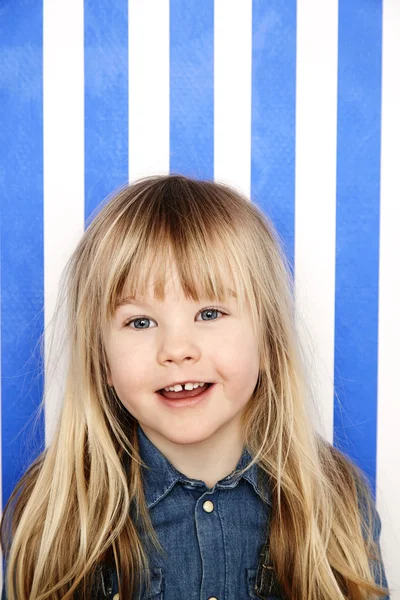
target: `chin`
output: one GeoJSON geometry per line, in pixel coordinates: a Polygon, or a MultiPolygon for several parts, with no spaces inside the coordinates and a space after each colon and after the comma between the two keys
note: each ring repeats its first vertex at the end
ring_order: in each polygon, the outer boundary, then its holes
{"type": "Polygon", "coordinates": [[[214,429],[211,429],[210,424],[206,424],[202,427],[200,426],[199,419],[191,425],[188,423],[182,423],[181,428],[175,425],[173,431],[170,430],[164,431],[158,429],[156,430],[157,436],[161,436],[173,443],[182,445],[186,445],[199,443],[209,438],[214,433],[214,429]]]}

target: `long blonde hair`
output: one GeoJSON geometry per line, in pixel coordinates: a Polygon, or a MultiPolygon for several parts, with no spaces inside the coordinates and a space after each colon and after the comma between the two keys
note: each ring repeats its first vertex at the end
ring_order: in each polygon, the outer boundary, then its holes
{"type": "Polygon", "coordinates": [[[163,301],[166,257],[174,258],[185,295],[197,302],[202,295],[214,300],[225,298],[224,266],[230,265],[240,308],[248,301],[259,347],[260,365],[259,378],[243,418],[243,435],[254,462],[268,475],[272,505],[269,542],[272,561],[279,581],[289,598],[299,600],[359,600],[387,595],[388,590],[374,584],[374,574],[380,563],[375,531],[380,524],[366,476],[351,460],[316,433],[311,417],[312,393],[295,324],[294,295],[290,266],[279,237],[271,222],[256,205],[228,186],[214,182],[193,180],[180,175],[146,177],[121,189],[100,205],[67,264],[60,286],[57,311],[66,298],[66,339],[69,347],[62,406],[52,440],[22,477],[7,503],[1,523],[1,543],[7,559],[7,591],[9,600],[39,600],[90,596],[98,564],[113,563],[118,574],[120,600],[131,598],[133,584],[148,583],[149,555],[139,531],[144,533],[157,550],[162,550],[145,504],[139,451],[136,419],[126,410],[107,381],[109,371],[103,335],[125,286],[145,296],[150,274],[154,275],[156,299],[163,301]]]}

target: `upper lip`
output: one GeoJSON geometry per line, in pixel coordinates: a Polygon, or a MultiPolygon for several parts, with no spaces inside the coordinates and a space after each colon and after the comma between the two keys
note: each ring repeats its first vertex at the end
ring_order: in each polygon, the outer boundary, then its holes
{"type": "Polygon", "coordinates": [[[204,382],[200,379],[187,379],[189,380],[180,381],[168,384],[158,389],[163,389],[168,387],[172,387],[176,385],[183,385],[187,383],[213,383],[211,382],[204,382]]]}

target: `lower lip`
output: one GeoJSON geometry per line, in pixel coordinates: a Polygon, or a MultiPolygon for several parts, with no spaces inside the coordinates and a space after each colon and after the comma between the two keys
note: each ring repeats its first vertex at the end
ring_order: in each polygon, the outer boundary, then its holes
{"type": "Polygon", "coordinates": [[[158,393],[157,394],[158,397],[163,403],[172,408],[181,408],[189,406],[194,406],[200,403],[204,400],[208,398],[215,386],[213,383],[209,388],[200,394],[192,398],[182,399],[173,400],[165,397],[158,393]]]}

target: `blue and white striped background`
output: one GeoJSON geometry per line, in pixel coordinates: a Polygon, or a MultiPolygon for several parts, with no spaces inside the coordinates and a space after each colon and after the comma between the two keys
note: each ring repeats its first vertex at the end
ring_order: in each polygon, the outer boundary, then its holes
{"type": "Polygon", "coordinates": [[[307,350],[323,435],[350,454],[370,477],[382,521],[381,543],[390,586],[400,588],[400,395],[398,389],[400,322],[399,224],[400,220],[400,0],[156,0],[2,0],[0,10],[0,57],[1,357],[1,405],[2,503],[3,507],[21,474],[52,436],[57,399],[47,406],[44,422],[33,419],[43,391],[46,362],[40,361],[39,336],[52,317],[60,274],[96,205],[117,186],[147,174],[176,172],[228,182],[250,196],[275,222],[294,265],[298,321],[307,350]]]}

